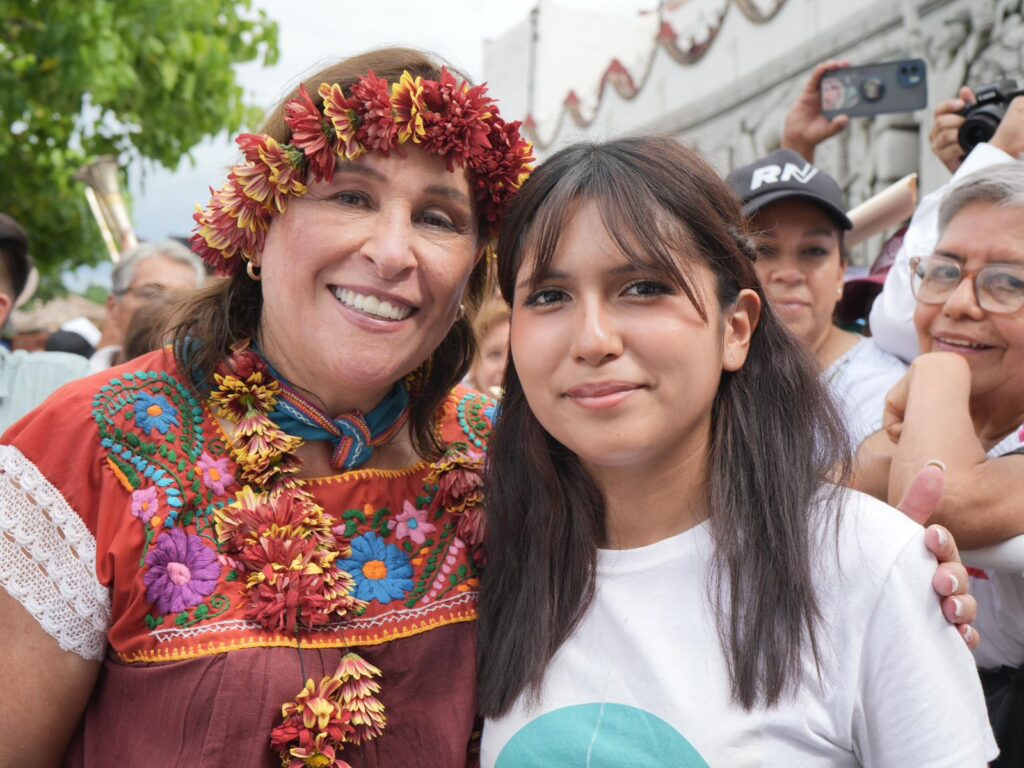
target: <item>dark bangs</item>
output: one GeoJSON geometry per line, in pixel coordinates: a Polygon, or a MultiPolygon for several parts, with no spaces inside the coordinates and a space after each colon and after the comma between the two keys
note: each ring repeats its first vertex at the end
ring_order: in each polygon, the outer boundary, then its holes
{"type": "Polygon", "coordinates": [[[550,269],[563,232],[579,209],[587,203],[594,203],[608,232],[625,258],[645,276],[675,286],[687,296],[706,322],[708,317],[705,301],[693,279],[692,258],[697,257],[703,264],[709,261],[693,234],[673,211],[675,201],[658,194],[658,187],[650,182],[658,175],[645,174],[637,165],[637,158],[629,156],[629,146],[601,146],[581,145],[568,150],[570,157],[559,156],[559,172],[540,175],[529,181],[520,194],[532,198],[530,203],[515,207],[506,219],[499,242],[499,284],[503,297],[511,306],[518,273],[526,259],[533,260],[528,283],[531,291],[538,286],[550,269]],[[527,216],[518,215],[524,211],[532,212],[527,216]]]}

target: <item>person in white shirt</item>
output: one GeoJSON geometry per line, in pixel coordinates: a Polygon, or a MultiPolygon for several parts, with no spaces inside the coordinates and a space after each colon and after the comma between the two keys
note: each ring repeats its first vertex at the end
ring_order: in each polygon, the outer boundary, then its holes
{"type": "MultiPolygon", "coordinates": [[[[934,517],[952,530],[962,545],[973,550],[1024,535],[1024,515],[1020,501],[1024,492],[1024,163],[1014,162],[987,168],[964,177],[944,199],[938,215],[939,240],[932,254],[912,259],[910,288],[917,301],[913,321],[922,353],[887,399],[886,430],[864,442],[858,454],[856,487],[884,499],[896,497],[913,482],[914,464],[926,455],[946,463],[946,491],[934,517]]],[[[1015,680],[1024,675],[1024,578],[1018,558],[1018,571],[975,570],[971,584],[980,601],[980,624],[987,640],[975,653],[979,667],[991,673],[991,685],[999,685],[998,675],[1015,680]]],[[[1015,746],[999,763],[1014,766],[1024,763],[1024,745],[1020,731],[1024,702],[1018,695],[1012,732],[996,733],[1015,746]]],[[[999,699],[990,694],[990,706],[999,699]]]]}
{"type": "Polygon", "coordinates": [[[982,766],[996,754],[973,661],[956,632],[936,609],[923,530],[891,507],[826,481],[843,479],[850,460],[841,419],[812,363],[767,301],[753,265],[755,255],[738,201],[697,153],[663,137],[570,146],[543,162],[508,210],[499,247],[500,287],[511,308],[511,353],[501,418],[493,435],[487,484],[487,563],[480,591],[478,702],[485,721],[481,753],[483,767],[858,765],[982,766]]]}
{"type": "Polygon", "coordinates": [[[781,149],[729,173],[728,182],[743,204],[743,214],[751,219],[757,245],[756,270],[775,311],[786,326],[814,356],[837,404],[843,413],[852,448],[881,428],[886,392],[902,378],[907,366],[878,347],[873,340],[840,328],[835,323],[836,306],[843,295],[847,258],[843,235],[852,227],[839,184],[829,175],[790,149],[781,149]]]}

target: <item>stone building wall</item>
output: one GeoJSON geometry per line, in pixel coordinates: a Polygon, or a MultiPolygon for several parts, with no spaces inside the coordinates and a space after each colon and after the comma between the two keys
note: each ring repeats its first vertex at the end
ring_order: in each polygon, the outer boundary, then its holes
{"type": "MultiPolygon", "coordinates": [[[[651,26],[658,29],[644,63],[627,68],[621,61],[637,61],[635,30],[627,60],[608,49],[609,64],[598,84],[579,83],[565,97],[560,109],[534,107],[545,119],[524,116],[540,157],[572,141],[646,133],[668,133],[697,146],[723,173],[778,147],[785,113],[817,62],[842,57],[858,64],[916,56],[926,60],[929,68],[929,109],[914,113],[854,119],[846,131],[821,146],[816,161],[840,181],[851,207],[910,172],[917,172],[923,192],[942,184],[949,175],[927,148],[934,104],[955,96],[962,83],[977,87],[1007,76],[1024,81],[1024,0],[667,0],[651,26]]],[[[534,64],[543,60],[545,46],[566,45],[550,38],[562,32],[545,29],[543,2],[535,13],[534,64]]],[[[877,238],[855,253],[855,261],[868,262],[881,241],[877,238]]],[[[502,63],[506,70],[518,66],[506,58],[502,63]]],[[[533,77],[546,77],[542,66],[533,77]]]]}

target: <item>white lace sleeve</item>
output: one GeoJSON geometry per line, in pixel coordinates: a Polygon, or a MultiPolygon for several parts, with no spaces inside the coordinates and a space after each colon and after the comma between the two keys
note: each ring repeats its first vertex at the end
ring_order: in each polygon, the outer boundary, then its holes
{"type": "Polygon", "coordinates": [[[110,619],[110,594],[96,577],[96,543],[93,535],[62,495],[18,449],[12,446],[0,446],[0,585],[38,620],[43,629],[57,640],[61,648],[89,660],[100,660],[104,656],[110,619]]]}

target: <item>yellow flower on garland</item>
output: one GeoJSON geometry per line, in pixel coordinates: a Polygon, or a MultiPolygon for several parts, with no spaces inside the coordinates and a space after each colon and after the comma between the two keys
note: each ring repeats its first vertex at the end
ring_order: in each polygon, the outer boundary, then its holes
{"type": "Polygon", "coordinates": [[[424,114],[427,110],[424,97],[423,77],[414,77],[407,71],[402,74],[400,81],[392,85],[391,99],[394,112],[395,122],[398,127],[398,137],[399,143],[404,143],[410,139],[417,144],[426,134],[424,123],[424,114]]]}
{"type": "Polygon", "coordinates": [[[265,382],[262,371],[253,371],[245,381],[233,374],[223,375],[215,372],[214,378],[218,388],[211,393],[211,400],[218,416],[238,423],[253,411],[269,415],[276,404],[280,388],[279,383],[274,380],[265,382]]]}

